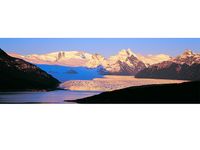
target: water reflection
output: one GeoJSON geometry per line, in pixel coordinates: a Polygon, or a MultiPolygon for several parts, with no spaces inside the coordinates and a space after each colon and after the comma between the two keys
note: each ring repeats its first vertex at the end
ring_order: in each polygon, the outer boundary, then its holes
{"type": "Polygon", "coordinates": [[[73,100],[78,99],[95,95],[99,94],[99,92],[89,91],[75,91],[59,90],[55,90],[57,91],[41,92],[0,92],[0,103],[64,103],[64,100],[73,100]]]}

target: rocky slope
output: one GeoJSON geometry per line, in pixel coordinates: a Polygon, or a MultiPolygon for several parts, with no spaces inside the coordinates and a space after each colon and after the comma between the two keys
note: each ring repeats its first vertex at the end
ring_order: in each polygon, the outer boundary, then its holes
{"type": "Polygon", "coordinates": [[[0,91],[5,91],[34,90],[48,90],[53,89],[57,87],[59,83],[59,81],[48,74],[34,65],[27,62],[21,59],[12,57],[8,55],[1,49],[0,50],[0,91]]]}
{"type": "Polygon", "coordinates": [[[190,80],[200,80],[200,54],[196,54],[194,53],[190,50],[186,50],[184,53],[179,56],[178,56],[167,61],[162,62],[157,64],[155,64],[137,73],[136,76],[138,78],[152,78],[167,79],[171,79],[190,80]]]}
{"type": "Polygon", "coordinates": [[[182,64],[186,64],[190,66],[194,64],[200,64],[200,54],[198,53],[193,53],[192,50],[188,49],[186,49],[182,54],[176,57],[171,59],[171,61],[175,62],[173,63],[182,64]]]}

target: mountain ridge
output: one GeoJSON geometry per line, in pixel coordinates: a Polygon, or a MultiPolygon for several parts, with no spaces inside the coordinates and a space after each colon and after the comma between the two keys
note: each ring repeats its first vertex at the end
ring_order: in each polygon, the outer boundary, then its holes
{"type": "Polygon", "coordinates": [[[82,66],[80,67],[95,68],[101,66],[100,73],[106,75],[106,74],[117,75],[136,75],[137,77],[141,77],[162,78],[161,74],[153,76],[152,75],[144,76],[144,73],[147,74],[147,72],[154,72],[157,70],[166,69],[162,73],[166,75],[162,77],[166,80],[168,73],[171,79],[187,79],[194,78],[193,75],[186,75],[191,77],[185,77],[185,73],[189,69],[192,71],[198,67],[194,64],[200,64],[200,53],[193,53],[191,49],[187,49],[180,55],[175,57],[171,57],[165,54],[151,55],[144,56],[139,54],[134,53],[131,49],[121,49],[118,53],[107,58],[99,54],[92,54],[85,51],[63,51],[53,52],[45,54],[36,54],[24,56],[23,55],[13,54],[17,57],[25,60],[32,63],[37,64],[59,65],[64,66],[77,67],[82,66]],[[175,77],[175,75],[171,75],[179,73],[179,77],[175,77]],[[175,73],[170,73],[170,71],[175,73]]]}
{"type": "Polygon", "coordinates": [[[149,64],[160,62],[162,60],[166,60],[170,58],[169,56],[162,54],[154,56],[154,55],[150,56],[143,62],[142,58],[145,60],[146,56],[139,57],[139,56],[131,51],[131,49],[123,49],[118,52],[118,54],[111,56],[107,58],[99,54],[93,54],[83,51],[63,51],[53,52],[45,54],[34,54],[23,56],[24,55],[14,54],[10,53],[11,56],[14,56],[25,60],[31,63],[36,64],[42,64],[55,65],[68,66],[79,67],[79,66],[91,68],[95,68],[99,66],[103,66],[101,67],[105,68],[100,71],[104,74],[119,74],[130,75],[134,75],[139,71],[143,69],[148,66],[149,66],[149,64]]]}
{"type": "Polygon", "coordinates": [[[59,81],[36,66],[21,59],[9,56],[8,54],[1,49],[0,50],[0,91],[5,91],[10,90],[8,91],[33,90],[47,90],[54,89],[58,86],[59,82],[59,81]]]}
{"type": "MultiPolygon", "coordinates": [[[[117,53],[119,54],[113,55],[107,58],[102,55],[101,55],[97,53],[94,54],[86,52],[87,51],[79,51],[81,50],[74,51],[76,50],[68,51],[58,51],[49,53],[41,54],[36,54],[22,55],[14,53],[8,53],[12,56],[19,57],[25,59],[26,59],[30,62],[38,64],[37,60],[40,61],[43,61],[43,63],[47,63],[47,64],[54,60],[57,61],[62,57],[65,56],[69,55],[68,57],[69,59],[71,55],[71,58],[79,58],[77,57],[79,54],[80,58],[81,58],[81,53],[83,57],[82,58],[90,58],[97,56],[102,57],[102,59],[109,59],[113,57],[114,56],[121,54],[122,55],[126,54],[130,55],[128,56],[133,55],[139,59],[146,58],[147,56],[149,60],[152,57],[157,57],[162,56],[166,57],[163,59],[165,60],[170,58],[170,56],[164,54],[152,55],[143,56],[143,55],[133,53],[131,49],[122,49],[117,53]],[[87,57],[83,56],[86,55],[87,55],[87,57]],[[30,58],[32,57],[33,59],[30,58]],[[57,58],[60,57],[59,59],[57,58]],[[45,57],[46,55],[46,59],[45,57]],[[38,59],[35,59],[36,58],[38,59]]],[[[154,64],[160,61],[158,60],[155,60],[149,64],[154,64]]],[[[147,61],[144,62],[148,64],[149,63],[148,59],[147,61]]],[[[62,63],[59,65],[68,65],[66,64],[62,64],[62,63]]],[[[82,65],[84,64],[80,64],[78,65],[82,65]]],[[[159,58],[162,59],[162,57],[159,58]]],[[[40,63],[42,62],[38,62],[40,63]]]]}
{"type": "Polygon", "coordinates": [[[194,53],[190,50],[185,50],[182,54],[174,58],[169,59],[171,60],[160,62],[162,63],[154,64],[146,68],[136,74],[136,77],[139,78],[149,78],[168,79],[189,80],[200,80],[200,54],[196,53],[194,53]]]}

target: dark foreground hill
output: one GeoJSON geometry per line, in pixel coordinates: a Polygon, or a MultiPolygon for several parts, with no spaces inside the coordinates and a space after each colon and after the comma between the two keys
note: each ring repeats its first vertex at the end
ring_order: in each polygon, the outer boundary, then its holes
{"type": "Polygon", "coordinates": [[[170,84],[156,85],[152,85],[133,87],[128,88],[114,91],[110,92],[106,92],[99,95],[94,96],[82,99],[76,100],[77,103],[94,103],[92,104],[98,103],[107,104],[105,103],[115,104],[119,103],[123,104],[127,103],[132,104],[185,104],[200,103],[200,81],[196,81],[194,82],[188,82],[177,84],[170,84]]]}
{"type": "Polygon", "coordinates": [[[11,91],[30,90],[49,90],[53,89],[57,87],[59,83],[59,81],[36,66],[25,61],[21,59],[15,58],[8,55],[1,49],[0,50],[0,91],[11,91]]]}

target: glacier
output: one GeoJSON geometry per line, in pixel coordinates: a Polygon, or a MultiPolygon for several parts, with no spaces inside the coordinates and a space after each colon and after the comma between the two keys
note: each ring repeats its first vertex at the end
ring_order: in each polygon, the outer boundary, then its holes
{"type": "Polygon", "coordinates": [[[64,82],[70,80],[91,80],[95,78],[100,78],[104,76],[99,72],[101,68],[100,66],[96,68],[78,67],[61,66],[57,65],[52,65],[36,64],[38,67],[45,71],[49,74],[53,76],[53,77],[57,79],[61,82],[64,82]]]}

